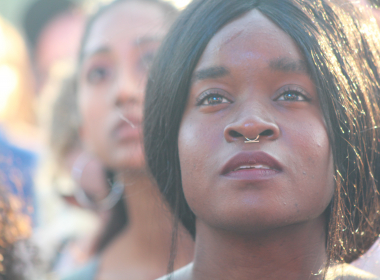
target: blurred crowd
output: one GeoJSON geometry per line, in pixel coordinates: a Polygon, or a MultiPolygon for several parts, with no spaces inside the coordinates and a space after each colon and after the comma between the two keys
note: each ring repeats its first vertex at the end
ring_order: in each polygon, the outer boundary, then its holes
{"type": "MultiPolygon", "coordinates": [[[[0,223],[0,279],[96,279],[126,279],[126,273],[133,279],[154,279],[165,274],[169,262],[172,242],[172,218],[146,169],[141,140],[145,83],[155,53],[171,25],[188,1],[120,0],[111,1],[89,0],[78,1],[62,0],[33,0],[20,11],[20,21],[11,23],[0,16],[0,223]]],[[[175,262],[169,265],[178,268],[190,262],[193,255],[193,241],[183,228],[179,227],[179,239],[175,262]]],[[[380,276],[380,251],[376,243],[368,254],[357,261],[357,266],[380,276]]],[[[352,2],[373,15],[380,22],[379,4],[364,0],[352,2]]]]}
{"type": "MultiPolygon", "coordinates": [[[[118,236],[122,243],[137,242],[139,238],[124,239],[122,233],[133,218],[133,212],[159,198],[157,194],[153,193],[144,170],[140,143],[134,143],[132,148],[123,148],[123,142],[136,142],[140,131],[129,133],[128,126],[140,126],[142,106],[141,97],[136,98],[129,95],[141,95],[147,70],[165,32],[178,13],[174,4],[183,6],[186,1],[175,3],[159,3],[144,1],[129,11],[119,0],[114,9],[108,1],[35,0],[25,4],[20,11],[20,21],[13,24],[0,17],[0,166],[2,215],[7,216],[7,224],[2,230],[0,247],[4,246],[4,253],[0,251],[0,279],[62,279],[97,258],[118,236]],[[132,89],[127,88],[118,80],[101,89],[102,93],[88,93],[100,95],[112,94],[123,103],[116,105],[105,100],[103,104],[94,105],[88,102],[88,114],[82,117],[78,109],[78,80],[86,80],[87,84],[100,85],[122,73],[130,76],[132,89]],[[136,201],[136,210],[129,206],[127,215],[124,200],[126,184],[125,178],[129,178],[131,201],[136,201]],[[112,145],[114,134],[120,134],[115,148],[114,155],[108,156],[108,145],[112,145]],[[125,174],[124,168],[130,166],[137,173],[136,180],[125,174]],[[97,123],[100,117],[116,119],[110,124],[97,123]],[[130,18],[133,28],[123,25],[124,17],[130,18]],[[148,190],[139,194],[137,180],[148,190]],[[115,19],[106,18],[104,14],[118,14],[115,19]],[[22,261],[11,262],[10,257],[26,259],[22,261]],[[111,30],[115,33],[112,42],[108,41],[111,30]],[[103,133],[110,134],[102,139],[96,138],[103,133]],[[91,17],[102,19],[93,19],[92,23],[85,23],[91,17]],[[132,113],[126,110],[130,106],[134,108],[132,113]],[[121,158],[129,155],[129,162],[121,158]],[[81,67],[94,69],[82,71],[81,67]],[[119,63],[130,60],[134,62],[119,63]]],[[[149,239],[144,248],[155,246],[159,254],[163,249],[169,256],[169,247],[156,243],[170,242],[170,230],[154,219],[163,211],[158,203],[156,209],[144,210],[135,217],[140,220],[148,219],[160,234],[155,243],[149,239]]],[[[166,258],[157,257],[150,260],[152,268],[150,274],[158,276],[165,274],[166,258]]],[[[192,248],[190,244],[183,254],[183,264],[188,263],[192,248]]],[[[123,269],[123,265],[113,265],[103,273],[123,269]]],[[[123,260],[129,256],[120,256],[115,247],[110,253],[123,260]]],[[[136,235],[143,229],[136,220],[136,235]]],[[[170,226],[169,220],[163,213],[164,224],[170,226]]]]}

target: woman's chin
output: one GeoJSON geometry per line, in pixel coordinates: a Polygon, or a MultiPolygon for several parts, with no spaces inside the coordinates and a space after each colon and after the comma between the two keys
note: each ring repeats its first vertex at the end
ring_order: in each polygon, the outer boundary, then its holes
{"type": "Polygon", "coordinates": [[[125,171],[129,171],[139,172],[137,171],[145,172],[146,168],[146,165],[144,156],[141,152],[141,154],[137,154],[134,156],[132,156],[120,159],[120,163],[119,166],[125,171]]]}
{"type": "Polygon", "coordinates": [[[114,151],[108,154],[108,158],[106,160],[106,165],[110,168],[117,171],[129,171],[127,170],[136,171],[144,171],[146,168],[144,154],[140,145],[134,149],[119,149],[114,151]]]}

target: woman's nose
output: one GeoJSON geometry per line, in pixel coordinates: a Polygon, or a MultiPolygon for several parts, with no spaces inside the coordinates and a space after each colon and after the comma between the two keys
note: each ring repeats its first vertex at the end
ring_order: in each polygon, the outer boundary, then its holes
{"type": "Polygon", "coordinates": [[[122,106],[126,104],[143,104],[144,96],[144,92],[143,87],[140,82],[127,75],[121,75],[116,83],[115,90],[115,102],[117,106],[122,106]]]}
{"type": "Polygon", "coordinates": [[[227,142],[243,141],[256,139],[259,135],[259,142],[265,139],[269,140],[273,140],[277,139],[280,135],[280,130],[278,126],[274,121],[266,120],[261,117],[256,115],[252,115],[238,120],[226,126],[224,130],[224,136],[227,142]]]}

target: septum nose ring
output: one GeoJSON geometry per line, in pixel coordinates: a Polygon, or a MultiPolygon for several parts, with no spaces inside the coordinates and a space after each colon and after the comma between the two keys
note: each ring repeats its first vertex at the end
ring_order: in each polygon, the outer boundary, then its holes
{"type": "Polygon", "coordinates": [[[260,135],[259,135],[254,139],[250,139],[246,137],[245,136],[246,141],[243,142],[246,143],[259,143],[259,139],[260,135]]]}
{"type": "Polygon", "coordinates": [[[119,115],[120,119],[121,119],[126,122],[133,128],[135,128],[135,125],[128,119],[120,112],[119,111],[119,115]]]}

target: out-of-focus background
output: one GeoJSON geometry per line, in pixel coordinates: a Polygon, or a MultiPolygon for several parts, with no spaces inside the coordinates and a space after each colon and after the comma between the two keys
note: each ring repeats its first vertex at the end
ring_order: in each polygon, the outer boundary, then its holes
{"type": "MultiPolygon", "coordinates": [[[[30,270],[24,269],[29,279],[59,279],[87,262],[93,254],[94,234],[101,225],[108,213],[98,213],[89,207],[85,207],[87,201],[81,201],[81,196],[86,190],[85,184],[92,186],[95,195],[102,194],[104,187],[96,183],[104,179],[93,174],[99,174],[102,167],[97,163],[83,157],[79,137],[72,84],[65,79],[74,73],[78,50],[86,19],[101,6],[112,0],[0,0],[0,189],[14,212],[15,221],[9,229],[10,233],[7,242],[13,244],[20,240],[30,240],[35,249],[27,249],[36,256],[36,263],[29,264],[30,270]],[[80,183],[76,182],[72,173],[80,167],[80,183]],[[81,193],[77,192],[78,184],[82,184],[81,193]]],[[[167,0],[180,9],[184,8],[191,0],[167,0]]],[[[2,263],[3,257],[0,252],[0,274],[4,271],[2,263]]],[[[24,247],[23,255],[28,255],[24,247]]]]}
{"type": "MultiPolygon", "coordinates": [[[[13,24],[18,28],[22,19],[23,14],[27,6],[32,2],[36,0],[2,0],[0,3],[0,15],[7,20],[13,24]]],[[[109,0],[72,0],[80,4],[86,2],[92,5],[97,4],[100,2],[106,3],[111,1],[109,0]]],[[[191,0],[173,0],[172,3],[180,9],[186,6],[191,0]]]]}

